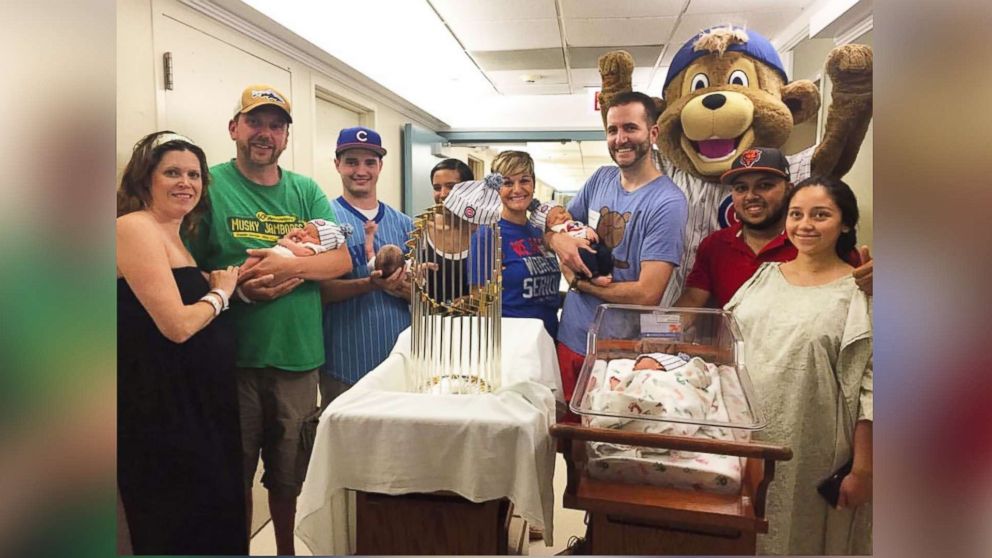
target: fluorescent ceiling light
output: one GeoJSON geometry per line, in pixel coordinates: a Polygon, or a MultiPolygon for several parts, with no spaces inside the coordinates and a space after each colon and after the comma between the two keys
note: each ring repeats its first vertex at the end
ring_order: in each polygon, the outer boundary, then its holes
{"type": "Polygon", "coordinates": [[[408,0],[365,0],[358,2],[279,0],[243,0],[248,4],[330,54],[442,120],[447,120],[479,102],[480,97],[497,96],[492,87],[456,42],[449,31],[426,2],[412,2],[408,0]]]}

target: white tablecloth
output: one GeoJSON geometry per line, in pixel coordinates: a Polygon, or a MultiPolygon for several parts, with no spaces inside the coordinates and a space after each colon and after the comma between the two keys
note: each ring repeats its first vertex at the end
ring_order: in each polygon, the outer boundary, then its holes
{"type": "Polygon", "coordinates": [[[554,446],[547,429],[555,420],[555,400],[562,400],[560,375],[553,342],[539,320],[502,318],[502,386],[496,393],[476,395],[427,395],[403,392],[410,344],[410,329],[401,333],[390,357],[330,404],[321,417],[306,480],[298,501],[296,533],[314,554],[353,554],[345,488],[387,494],[417,493],[450,490],[476,503],[506,497],[514,503],[515,512],[531,523],[544,528],[546,545],[552,546],[554,446]]]}

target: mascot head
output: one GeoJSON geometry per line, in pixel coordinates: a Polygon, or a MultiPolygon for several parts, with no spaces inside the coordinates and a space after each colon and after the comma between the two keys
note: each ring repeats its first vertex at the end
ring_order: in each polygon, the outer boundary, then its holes
{"type": "Polygon", "coordinates": [[[715,179],[728,169],[736,157],[753,146],[781,147],[790,136],[793,126],[815,115],[819,107],[819,92],[812,82],[804,80],[789,83],[778,53],[766,38],[752,31],[724,26],[704,30],[685,43],[673,58],[663,89],[664,100],[658,122],[660,133],[657,143],[659,150],[677,167],[703,178],[715,179]]]}

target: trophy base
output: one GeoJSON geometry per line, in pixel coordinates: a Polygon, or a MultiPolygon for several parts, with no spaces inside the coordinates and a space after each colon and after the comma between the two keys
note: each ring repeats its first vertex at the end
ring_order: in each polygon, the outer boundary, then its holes
{"type": "Polygon", "coordinates": [[[468,375],[447,374],[432,376],[421,391],[428,394],[474,394],[489,393],[493,391],[492,386],[487,382],[478,376],[468,375]]]}

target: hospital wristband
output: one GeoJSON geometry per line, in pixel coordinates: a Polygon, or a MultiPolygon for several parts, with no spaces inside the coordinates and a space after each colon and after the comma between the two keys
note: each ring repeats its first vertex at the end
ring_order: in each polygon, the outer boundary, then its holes
{"type": "Polygon", "coordinates": [[[217,293],[209,292],[198,300],[202,301],[207,302],[213,307],[214,311],[214,317],[217,317],[223,310],[221,302],[218,299],[211,295],[217,293]]]}
{"type": "Polygon", "coordinates": [[[221,299],[222,305],[222,310],[227,310],[229,307],[229,296],[226,292],[219,288],[214,288],[209,291],[210,293],[214,293],[218,295],[221,299]]]}

